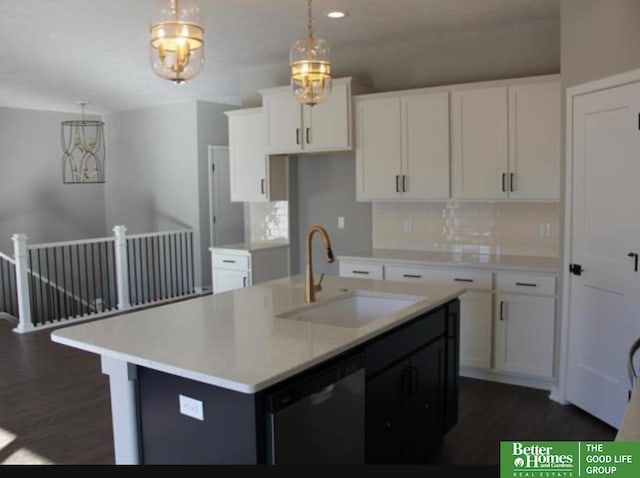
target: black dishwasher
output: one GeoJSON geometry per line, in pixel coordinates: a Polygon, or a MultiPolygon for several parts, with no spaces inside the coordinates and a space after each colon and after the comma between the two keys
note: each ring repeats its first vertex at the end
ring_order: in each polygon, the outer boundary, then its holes
{"type": "Polygon", "coordinates": [[[267,459],[270,464],[364,464],[365,420],[364,397],[365,389],[364,358],[360,355],[333,364],[268,395],[267,400],[267,459]]]}

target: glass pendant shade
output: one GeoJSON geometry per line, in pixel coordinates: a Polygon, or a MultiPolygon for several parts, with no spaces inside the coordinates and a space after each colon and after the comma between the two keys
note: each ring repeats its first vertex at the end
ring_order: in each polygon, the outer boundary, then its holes
{"type": "Polygon", "coordinates": [[[290,50],[291,84],[294,96],[300,103],[313,106],[326,100],[330,96],[332,86],[331,65],[329,58],[329,46],[324,40],[313,36],[312,2],[309,0],[308,7],[307,37],[294,43],[290,50]]]}
{"type": "Polygon", "coordinates": [[[154,72],[160,77],[171,81],[179,85],[193,78],[201,72],[204,64],[204,28],[201,20],[200,9],[196,0],[156,0],[156,6],[150,31],[151,37],[151,61],[154,72]]]}

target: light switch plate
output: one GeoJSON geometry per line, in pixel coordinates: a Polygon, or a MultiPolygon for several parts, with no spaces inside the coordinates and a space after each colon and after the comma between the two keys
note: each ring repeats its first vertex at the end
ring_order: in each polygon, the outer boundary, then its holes
{"type": "Polygon", "coordinates": [[[343,217],[338,217],[338,229],[345,229],[345,218],[343,217]]]}
{"type": "Polygon", "coordinates": [[[204,417],[203,402],[199,400],[183,395],[179,395],[179,401],[180,413],[186,416],[202,421],[204,421],[204,417]]]}
{"type": "Polygon", "coordinates": [[[407,233],[411,233],[413,230],[413,223],[412,219],[405,219],[404,222],[404,232],[407,233]]]}

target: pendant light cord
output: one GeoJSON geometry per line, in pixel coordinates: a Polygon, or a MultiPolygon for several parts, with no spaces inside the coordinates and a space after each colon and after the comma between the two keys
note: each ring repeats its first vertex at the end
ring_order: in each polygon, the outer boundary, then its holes
{"type": "Polygon", "coordinates": [[[308,30],[308,37],[311,38],[313,37],[313,33],[312,14],[312,0],[308,0],[308,26],[307,24],[308,30]]]}

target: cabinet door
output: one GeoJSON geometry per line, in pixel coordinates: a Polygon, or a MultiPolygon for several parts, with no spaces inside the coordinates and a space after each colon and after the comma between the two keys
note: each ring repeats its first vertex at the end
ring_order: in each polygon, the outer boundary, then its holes
{"type": "Polygon", "coordinates": [[[560,196],[561,132],[561,88],[559,82],[547,83],[509,87],[509,123],[510,135],[509,168],[510,177],[509,188],[509,197],[516,199],[537,199],[558,200],[560,196]]]}
{"type": "Polygon", "coordinates": [[[401,121],[401,105],[400,98],[385,98],[381,99],[361,101],[357,104],[356,115],[357,132],[356,137],[356,166],[357,196],[358,200],[386,199],[401,199],[400,185],[402,146],[401,121]]]}
{"type": "Polygon", "coordinates": [[[554,348],[555,304],[554,297],[544,297],[499,293],[496,297],[497,302],[496,313],[496,361],[495,368],[502,371],[526,374],[544,378],[553,378],[554,348]]]}
{"type": "Polygon", "coordinates": [[[213,269],[213,292],[218,293],[241,288],[251,285],[250,282],[249,271],[230,270],[222,269],[213,269]]]}
{"type": "Polygon", "coordinates": [[[423,199],[447,199],[450,195],[450,182],[449,93],[444,93],[402,97],[403,148],[402,172],[403,176],[402,189],[404,199],[416,200],[423,199]]]}
{"type": "Polygon", "coordinates": [[[430,455],[438,446],[442,438],[444,426],[443,419],[443,401],[445,394],[445,338],[441,338],[412,355],[410,359],[411,372],[410,389],[411,394],[408,403],[409,410],[407,424],[407,451],[406,462],[411,463],[426,463],[430,455]]]}
{"type": "Polygon", "coordinates": [[[468,292],[460,296],[460,364],[464,366],[471,366],[486,369],[491,368],[492,332],[492,296],[490,292],[468,292]]]}
{"type": "Polygon", "coordinates": [[[272,93],[264,95],[263,100],[265,113],[266,131],[266,146],[267,152],[272,154],[283,153],[292,153],[302,151],[303,132],[302,129],[302,109],[300,104],[296,100],[291,92],[287,90],[280,93],[272,93]]]}
{"type": "Polygon", "coordinates": [[[507,197],[508,167],[508,96],[506,87],[461,91],[452,93],[452,146],[453,196],[457,198],[482,199],[498,199],[507,197]]]}
{"type": "Polygon", "coordinates": [[[367,464],[403,463],[404,457],[405,425],[404,427],[405,397],[408,387],[408,361],[404,360],[386,370],[375,377],[367,381],[365,399],[366,418],[365,429],[365,452],[367,464]]]}
{"type": "Polygon", "coordinates": [[[331,94],[326,101],[312,107],[308,106],[303,106],[303,136],[304,150],[309,152],[322,151],[343,151],[352,149],[351,140],[351,116],[349,84],[334,84],[331,94]]]}
{"type": "Polygon", "coordinates": [[[230,186],[230,196],[232,202],[262,202],[267,201],[267,158],[265,154],[264,135],[264,119],[261,109],[257,109],[229,116],[230,186]]]}

